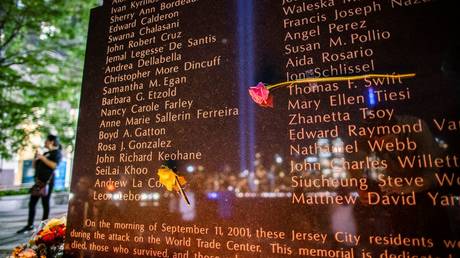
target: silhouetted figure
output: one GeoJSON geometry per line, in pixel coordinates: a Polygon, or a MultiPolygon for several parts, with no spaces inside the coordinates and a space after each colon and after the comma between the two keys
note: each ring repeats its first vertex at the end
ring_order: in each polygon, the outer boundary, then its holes
{"type": "Polygon", "coordinates": [[[44,187],[49,186],[45,195],[36,195],[31,192],[29,204],[29,213],[27,225],[16,233],[22,233],[34,229],[33,225],[36,209],[36,205],[39,199],[42,198],[43,214],[42,220],[48,219],[50,209],[49,205],[52,192],[54,185],[54,172],[62,158],[61,147],[58,137],[51,134],[47,136],[44,146],[49,150],[43,154],[43,155],[37,152],[33,162],[33,166],[35,169],[35,184],[44,187]]]}

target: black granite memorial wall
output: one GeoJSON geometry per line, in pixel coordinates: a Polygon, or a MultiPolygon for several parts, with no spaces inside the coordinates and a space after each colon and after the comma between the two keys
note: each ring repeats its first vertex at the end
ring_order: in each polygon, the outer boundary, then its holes
{"type": "Polygon", "coordinates": [[[66,257],[236,257],[380,257],[384,258],[457,257],[460,249],[459,228],[460,185],[459,164],[459,62],[455,0],[313,0],[309,1],[283,0],[148,0],[138,1],[114,0],[92,10],[87,49],[68,217],[66,257]],[[257,106],[247,90],[259,84],[269,92],[268,107],[257,106]],[[164,164],[185,180],[179,182],[161,179],[157,172],[164,164]],[[168,182],[176,189],[166,189],[168,182]]]}

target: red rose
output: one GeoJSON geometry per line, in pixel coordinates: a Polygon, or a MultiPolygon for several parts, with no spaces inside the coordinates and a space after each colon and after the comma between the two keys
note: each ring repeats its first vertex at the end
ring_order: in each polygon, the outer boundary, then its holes
{"type": "Polygon", "coordinates": [[[273,107],[273,97],[269,94],[270,92],[269,91],[262,82],[259,82],[257,86],[249,88],[249,93],[254,102],[258,104],[262,107],[273,107]]]}
{"type": "Polygon", "coordinates": [[[60,237],[64,237],[66,232],[66,229],[64,225],[63,227],[59,227],[56,232],[57,236],[60,237]]]}

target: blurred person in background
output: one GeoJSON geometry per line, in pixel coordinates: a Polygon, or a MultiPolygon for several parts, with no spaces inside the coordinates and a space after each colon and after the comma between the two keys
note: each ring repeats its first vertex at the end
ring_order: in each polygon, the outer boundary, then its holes
{"type": "Polygon", "coordinates": [[[42,154],[37,151],[33,162],[33,166],[35,169],[35,185],[32,187],[29,204],[29,212],[27,225],[16,233],[23,233],[34,229],[33,225],[36,211],[36,205],[39,199],[42,199],[43,213],[42,221],[48,219],[50,208],[50,199],[54,185],[54,170],[57,168],[62,157],[61,151],[62,147],[57,136],[49,134],[46,139],[44,145],[48,151],[42,154]]]}

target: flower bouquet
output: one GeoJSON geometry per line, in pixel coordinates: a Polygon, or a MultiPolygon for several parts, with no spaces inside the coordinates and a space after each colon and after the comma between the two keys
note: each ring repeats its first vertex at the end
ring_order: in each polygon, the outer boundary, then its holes
{"type": "Polygon", "coordinates": [[[64,243],[66,228],[66,217],[63,217],[59,219],[55,218],[42,222],[36,234],[34,234],[28,244],[19,246],[14,249],[10,257],[14,258],[18,257],[23,258],[46,258],[63,257],[64,243]]]}
{"type": "MultiPolygon", "coordinates": [[[[38,257],[36,251],[32,249],[27,247],[27,245],[22,245],[15,247],[10,257],[17,258],[15,257],[26,258],[34,258],[38,257]]],[[[42,258],[41,256],[40,258],[42,258]]]]}

